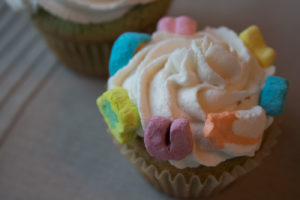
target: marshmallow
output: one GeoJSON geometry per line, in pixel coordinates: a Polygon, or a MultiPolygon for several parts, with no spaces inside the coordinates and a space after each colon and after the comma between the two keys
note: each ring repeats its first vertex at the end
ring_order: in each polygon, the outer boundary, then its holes
{"type": "Polygon", "coordinates": [[[157,116],[153,116],[150,120],[145,133],[144,140],[145,145],[147,150],[150,155],[159,160],[181,160],[183,159],[192,152],[193,146],[192,135],[189,124],[188,120],[184,119],[177,119],[172,122],[168,118],[157,116]]]}
{"type": "Polygon", "coordinates": [[[164,17],[160,19],[157,25],[157,31],[163,31],[168,32],[175,33],[175,18],[171,17],[164,17]]]}
{"type": "Polygon", "coordinates": [[[135,139],[137,130],[140,126],[140,119],[139,115],[138,110],[134,104],[129,98],[127,90],[122,88],[115,88],[110,90],[109,90],[102,94],[97,100],[97,104],[101,113],[105,120],[108,125],[109,129],[117,141],[123,144],[135,139]]]}
{"type": "Polygon", "coordinates": [[[147,34],[141,33],[128,32],[123,34],[115,41],[113,46],[112,49],[109,64],[109,72],[111,76],[113,75],[120,69],[127,65],[141,43],[149,42],[151,40],[151,36],[147,34]]]}
{"type": "Polygon", "coordinates": [[[285,102],[286,96],[288,89],[289,84],[288,80],[285,79],[280,77],[273,76],[269,76],[266,81],[265,85],[260,95],[260,98],[259,105],[263,107],[266,112],[266,114],[270,116],[274,116],[282,114],[284,109],[285,102]]]}
{"type": "Polygon", "coordinates": [[[242,39],[245,44],[251,51],[252,52],[263,67],[267,67],[273,64],[276,54],[274,50],[266,45],[262,35],[261,32],[257,26],[253,25],[252,25],[241,33],[240,33],[239,37],[242,39]]]}
{"type": "Polygon", "coordinates": [[[157,30],[160,31],[164,31],[174,33],[181,35],[191,35],[197,32],[197,22],[194,20],[188,17],[184,16],[181,16],[176,18],[170,17],[165,17],[161,19],[158,23],[157,30]]]}
{"type": "Polygon", "coordinates": [[[208,115],[203,129],[204,137],[208,139],[215,148],[220,149],[224,149],[226,145],[226,151],[230,151],[229,146],[225,144],[233,144],[244,146],[258,145],[264,130],[267,119],[264,110],[259,106],[255,106],[251,109],[247,110],[241,110],[234,112],[210,113],[208,115]]]}
{"type": "Polygon", "coordinates": [[[134,56],[136,54],[141,50],[147,45],[147,42],[144,42],[140,43],[134,52],[134,56]]]}

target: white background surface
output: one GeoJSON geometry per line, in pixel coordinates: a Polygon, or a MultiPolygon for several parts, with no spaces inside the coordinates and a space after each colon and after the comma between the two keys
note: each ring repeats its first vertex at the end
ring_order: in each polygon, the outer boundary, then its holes
{"type": "MultiPolygon", "coordinates": [[[[0,200],[29,200],[33,199],[50,200],[62,200],[69,199],[76,200],[113,199],[172,199],[159,193],[144,181],[111,142],[110,136],[105,133],[106,127],[95,105],[95,100],[105,89],[105,81],[80,76],[63,67],[49,52],[29,23],[24,15],[12,13],[1,1],[0,6],[0,163],[0,200]]],[[[277,50],[277,75],[290,79],[290,88],[281,127],[283,132],[271,155],[256,169],[239,180],[213,199],[300,199],[300,135],[297,124],[299,116],[300,88],[299,76],[300,72],[300,1],[295,0],[175,0],[169,11],[169,16],[188,15],[198,20],[200,30],[208,25],[213,26],[225,25],[239,32],[251,24],[255,24],[260,27],[268,44],[277,50]]]]}

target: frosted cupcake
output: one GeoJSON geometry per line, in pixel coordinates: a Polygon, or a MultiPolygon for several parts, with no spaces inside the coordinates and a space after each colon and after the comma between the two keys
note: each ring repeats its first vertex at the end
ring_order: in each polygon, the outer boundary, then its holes
{"type": "Polygon", "coordinates": [[[180,17],[176,18],[166,17],[159,22],[157,31],[151,36],[146,34],[132,33],[125,33],[118,38],[113,47],[110,62],[110,72],[111,76],[108,82],[108,90],[97,99],[98,106],[121,152],[153,186],[170,195],[182,198],[195,198],[214,194],[232,182],[258,165],[274,143],[278,130],[272,117],[282,113],[288,86],[287,79],[274,76],[275,68],[273,64],[276,52],[265,44],[260,31],[257,26],[251,26],[238,35],[227,27],[210,28],[197,32],[197,25],[195,21],[187,17],[180,17]]]}
{"type": "Polygon", "coordinates": [[[31,15],[32,21],[44,38],[49,46],[64,64],[78,72],[89,75],[98,76],[107,76],[107,69],[109,53],[114,40],[121,34],[128,31],[145,32],[151,31],[160,17],[164,15],[169,5],[171,0],[95,0],[6,0],[15,10],[27,10],[31,15]]]}

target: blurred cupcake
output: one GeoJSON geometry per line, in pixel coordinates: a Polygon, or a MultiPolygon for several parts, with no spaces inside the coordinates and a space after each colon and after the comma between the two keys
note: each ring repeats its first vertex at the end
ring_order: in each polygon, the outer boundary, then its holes
{"type": "Polygon", "coordinates": [[[11,7],[17,10],[26,10],[30,12],[32,21],[46,41],[48,45],[65,65],[80,73],[95,76],[107,76],[107,68],[110,50],[113,42],[118,36],[124,32],[132,31],[141,32],[147,32],[153,30],[159,18],[164,15],[169,5],[171,0],[84,0],[6,0],[11,7]]]}
{"type": "Polygon", "coordinates": [[[288,80],[273,75],[276,67],[272,65],[275,58],[275,51],[265,44],[260,31],[257,26],[251,26],[238,36],[235,32],[226,27],[210,28],[197,32],[197,22],[187,17],[180,17],[176,18],[166,17],[159,22],[158,31],[151,35],[136,33],[125,33],[118,38],[113,47],[110,62],[110,72],[111,76],[108,82],[108,90],[97,99],[98,106],[114,138],[122,153],[152,185],[167,194],[182,198],[197,198],[201,196],[208,196],[216,193],[232,182],[258,165],[269,152],[279,132],[277,125],[273,121],[273,117],[282,113],[288,86],[288,80]]]}

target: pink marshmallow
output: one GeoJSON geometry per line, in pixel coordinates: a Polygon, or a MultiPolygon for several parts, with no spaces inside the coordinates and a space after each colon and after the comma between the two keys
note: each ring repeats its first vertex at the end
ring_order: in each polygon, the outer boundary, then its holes
{"type": "Polygon", "coordinates": [[[170,153],[168,149],[168,145],[166,143],[166,137],[170,127],[171,123],[171,122],[168,118],[157,116],[153,116],[150,120],[148,125],[144,136],[144,140],[145,146],[149,154],[153,157],[159,160],[167,160],[169,159],[171,154],[170,153]]]}
{"type": "Polygon", "coordinates": [[[157,30],[160,31],[164,31],[174,33],[175,31],[175,18],[171,17],[164,17],[160,19],[157,26],[157,30]]]}
{"type": "Polygon", "coordinates": [[[147,150],[150,155],[155,158],[159,160],[181,160],[191,153],[193,148],[192,135],[189,124],[188,120],[184,119],[177,119],[172,122],[167,118],[158,116],[153,116],[150,120],[145,133],[144,138],[144,142],[147,150]]]}
{"type": "Polygon", "coordinates": [[[176,22],[175,29],[177,34],[184,35],[191,35],[196,33],[197,29],[197,22],[191,18],[190,18],[186,16],[181,16],[176,18],[176,22]]]}
{"type": "Polygon", "coordinates": [[[197,32],[197,22],[191,18],[190,18],[186,16],[181,16],[176,18],[170,17],[163,17],[158,23],[157,30],[160,31],[165,31],[182,35],[191,35],[197,32]]]}
{"type": "Polygon", "coordinates": [[[192,135],[189,124],[189,121],[186,119],[180,118],[182,119],[175,119],[171,125],[170,132],[170,142],[171,140],[170,147],[170,151],[172,155],[172,160],[181,160],[183,159],[192,152],[193,148],[193,142],[192,135]]]}

